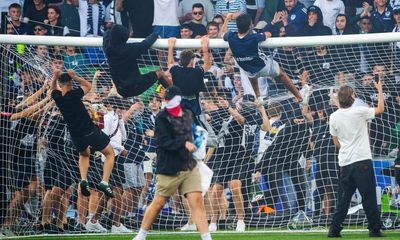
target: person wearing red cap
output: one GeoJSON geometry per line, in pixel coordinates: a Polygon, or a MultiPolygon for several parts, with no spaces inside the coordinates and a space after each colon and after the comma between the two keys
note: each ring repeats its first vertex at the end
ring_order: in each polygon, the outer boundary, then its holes
{"type": "Polygon", "coordinates": [[[170,86],[165,91],[164,97],[166,102],[166,107],[156,116],[155,123],[155,137],[157,140],[157,155],[155,196],[151,204],[146,210],[138,235],[132,240],[145,240],[148,232],[152,224],[169,198],[177,191],[188,200],[193,219],[201,236],[201,240],[210,240],[212,239],[208,229],[208,224],[201,194],[201,181],[199,169],[196,160],[192,157],[192,153],[197,149],[193,143],[193,134],[192,130],[193,124],[193,117],[191,111],[181,107],[181,90],[175,86],[170,86]]]}

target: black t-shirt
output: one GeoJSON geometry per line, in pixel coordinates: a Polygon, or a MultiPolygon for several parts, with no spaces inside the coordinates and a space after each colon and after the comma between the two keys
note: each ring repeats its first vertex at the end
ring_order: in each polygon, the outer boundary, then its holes
{"type": "Polygon", "coordinates": [[[36,9],[35,6],[31,5],[27,8],[25,17],[28,17],[33,24],[37,22],[41,22],[43,23],[45,19],[47,19],[48,8],[46,5],[43,9],[39,10],[36,9]]]}
{"type": "Polygon", "coordinates": [[[13,26],[15,30],[16,34],[21,35],[27,34],[29,31],[29,25],[23,22],[22,23],[21,21],[20,26],[17,26],[13,25],[13,26]]]}
{"type": "Polygon", "coordinates": [[[59,108],[71,134],[74,137],[78,137],[86,135],[90,133],[94,129],[94,124],[87,111],[81,99],[84,95],[83,88],[79,88],[70,91],[63,96],[60,90],[53,90],[51,95],[55,101],[58,108],[59,108]]]}
{"type": "Polygon", "coordinates": [[[305,59],[304,64],[307,71],[308,69],[310,76],[310,81],[312,84],[323,85],[331,85],[337,73],[337,66],[332,56],[328,53],[324,55],[319,55],[315,52],[314,52],[302,59],[305,59]]]}
{"type": "Polygon", "coordinates": [[[191,22],[187,24],[191,27],[192,31],[192,36],[190,37],[195,38],[197,36],[202,36],[207,35],[206,27],[203,24],[195,23],[191,21],[191,22]]]}
{"type": "Polygon", "coordinates": [[[177,66],[173,66],[170,70],[171,75],[175,86],[179,87],[182,92],[182,96],[198,96],[199,92],[205,91],[204,76],[204,71],[202,67],[194,67],[196,68],[177,66]]]}

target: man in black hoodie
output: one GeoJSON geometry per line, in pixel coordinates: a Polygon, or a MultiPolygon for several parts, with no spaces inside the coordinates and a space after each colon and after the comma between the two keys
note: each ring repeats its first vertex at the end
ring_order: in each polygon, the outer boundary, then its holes
{"type": "Polygon", "coordinates": [[[323,16],[321,11],[319,7],[315,6],[311,6],[307,9],[308,23],[308,24],[302,28],[299,32],[301,36],[313,36],[328,35],[332,35],[332,33],[331,29],[323,24],[323,16]]]}
{"type": "Polygon", "coordinates": [[[146,39],[138,43],[127,43],[129,35],[128,29],[121,25],[115,25],[103,35],[103,48],[106,54],[108,61],[112,78],[119,94],[124,97],[131,97],[139,95],[149,88],[158,80],[164,87],[168,87],[170,84],[167,78],[161,70],[153,71],[146,74],[140,74],[137,59],[151,47],[157,39],[158,35],[154,33],[150,34],[146,39]]]}

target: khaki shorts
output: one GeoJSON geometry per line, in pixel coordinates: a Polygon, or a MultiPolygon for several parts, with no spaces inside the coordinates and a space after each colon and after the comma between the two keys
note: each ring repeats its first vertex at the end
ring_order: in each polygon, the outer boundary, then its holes
{"type": "Polygon", "coordinates": [[[156,185],[155,194],[160,196],[169,197],[176,193],[177,190],[179,190],[179,193],[184,196],[188,193],[195,192],[202,192],[201,183],[201,179],[199,169],[197,165],[192,171],[183,171],[179,172],[176,176],[170,176],[159,174],[156,175],[156,185]]]}

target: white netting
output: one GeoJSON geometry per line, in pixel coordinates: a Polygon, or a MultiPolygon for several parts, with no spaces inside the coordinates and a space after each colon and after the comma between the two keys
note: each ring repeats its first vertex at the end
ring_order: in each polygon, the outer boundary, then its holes
{"type": "MultiPolygon", "coordinates": [[[[295,229],[326,227],[329,223],[336,204],[338,181],[337,153],[329,133],[327,118],[335,109],[335,90],[342,84],[349,84],[355,87],[358,99],[356,104],[377,106],[377,95],[373,84],[376,77],[384,80],[385,112],[370,123],[370,136],[377,182],[378,202],[387,225],[396,220],[399,213],[399,194],[389,169],[397,154],[399,143],[399,55],[391,43],[371,43],[346,45],[263,48],[263,52],[279,63],[308,100],[308,105],[300,106],[279,81],[271,79],[259,79],[259,86],[266,102],[265,109],[273,126],[266,132],[259,131],[263,120],[256,105],[243,99],[243,85],[246,77],[239,72],[225,48],[211,48],[213,63],[209,73],[205,75],[207,91],[200,95],[204,120],[210,124],[208,131],[215,142],[207,163],[214,172],[213,185],[205,199],[208,218],[211,222],[217,222],[218,229],[234,229],[238,218],[243,216],[247,226],[254,230],[290,228],[295,229]],[[233,116],[225,109],[229,105],[238,109],[244,123],[233,116]],[[256,181],[254,175],[257,169],[262,172],[261,182],[256,181]],[[241,181],[241,197],[238,190],[236,179],[241,181]]],[[[52,77],[52,67],[57,64],[65,69],[72,68],[81,76],[93,82],[93,91],[85,97],[87,106],[95,122],[102,128],[108,104],[114,107],[116,116],[124,116],[127,139],[123,144],[129,156],[117,158],[118,171],[113,172],[111,183],[120,187],[122,197],[106,205],[99,220],[109,230],[119,214],[126,227],[138,229],[146,205],[150,204],[154,191],[154,179],[146,172],[147,184],[142,169],[152,170],[151,164],[141,162],[154,157],[154,147],[150,129],[153,130],[151,108],[158,108],[154,95],[163,95],[163,89],[155,85],[139,98],[121,100],[113,89],[105,56],[101,48],[13,44],[1,44],[1,133],[0,216],[2,227],[21,235],[61,231],[54,226],[79,234],[77,222],[85,224],[100,201],[95,197],[90,198],[91,203],[77,194],[77,184],[79,180],[78,155],[71,142],[67,128],[53,102],[47,93],[47,83],[52,77]],[[125,179],[121,178],[125,161],[125,179]]],[[[177,229],[188,222],[189,209],[184,210],[185,200],[176,194],[167,204],[153,226],[156,229],[177,229]]],[[[167,49],[152,49],[139,60],[142,73],[167,67],[167,49]]],[[[365,227],[366,223],[364,211],[359,208],[361,202],[360,195],[355,193],[345,226],[365,227]]],[[[92,154],[88,182],[97,183],[101,178],[102,166],[101,155],[92,154]]],[[[198,51],[197,64],[202,65],[201,53],[198,51]]]]}

